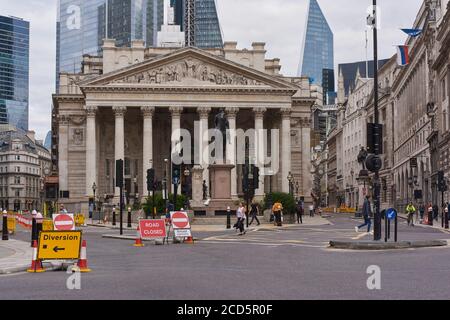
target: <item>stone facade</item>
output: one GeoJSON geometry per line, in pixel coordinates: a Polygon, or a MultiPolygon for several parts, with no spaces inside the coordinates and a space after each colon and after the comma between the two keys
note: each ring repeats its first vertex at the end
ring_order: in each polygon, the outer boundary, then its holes
{"type": "MultiPolygon", "coordinates": [[[[164,159],[171,159],[173,142],[182,139],[171,134],[178,129],[186,129],[191,133],[193,145],[191,163],[184,164],[182,171],[196,167],[196,175],[202,169],[203,178],[210,186],[208,165],[199,155],[209,150],[209,141],[205,139],[204,132],[209,128],[215,128],[214,119],[220,109],[225,109],[231,129],[279,129],[280,154],[270,155],[270,138],[265,156],[276,156],[276,173],[272,180],[267,174],[261,177],[260,188],[256,193],[257,198],[262,198],[269,189],[270,179],[273,191],[289,192],[288,176],[291,171],[299,185],[299,195],[304,196],[307,202],[311,202],[311,155],[310,150],[311,130],[310,109],[316,100],[311,96],[308,78],[288,78],[279,74],[279,59],[265,60],[264,43],[253,43],[253,50],[237,50],[235,43],[226,43],[224,49],[204,50],[193,48],[174,49],[166,48],[150,48],[143,50],[139,43],[129,48],[114,48],[111,41],[105,41],[103,58],[84,56],[82,74],[61,74],[60,94],[54,96],[53,131],[58,135],[58,146],[55,150],[58,160],[59,188],[67,196],[59,199],[72,211],[80,211],[87,215],[88,199],[93,196],[92,184],[97,184],[97,196],[110,203],[118,203],[118,191],[115,187],[115,160],[125,159],[125,188],[127,192],[127,200],[140,199],[146,195],[146,170],[153,167],[156,171],[156,178],[161,181],[166,170],[164,159]]],[[[242,195],[242,165],[237,164],[231,174],[231,195],[235,200],[242,195]]],[[[230,164],[235,164],[236,158],[230,157],[230,164]]],[[[261,170],[267,165],[257,163],[261,170]]],[[[249,150],[251,158],[255,150],[249,150]]],[[[189,182],[183,178],[182,185],[189,182]]]]}
{"type": "Polygon", "coordinates": [[[51,165],[50,151],[44,147],[42,141],[35,140],[34,132],[30,131],[28,132],[9,126],[0,126],[0,208],[12,211],[27,210],[42,210],[44,198],[44,177],[50,173],[51,165]]]}

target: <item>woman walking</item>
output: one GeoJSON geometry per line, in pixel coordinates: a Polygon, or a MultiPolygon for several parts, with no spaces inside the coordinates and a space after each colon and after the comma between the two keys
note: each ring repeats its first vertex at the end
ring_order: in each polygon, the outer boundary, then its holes
{"type": "Polygon", "coordinates": [[[241,202],[237,210],[237,218],[238,220],[236,225],[238,230],[240,231],[239,236],[246,234],[244,223],[246,218],[245,215],[245,208],[241,202]]]}

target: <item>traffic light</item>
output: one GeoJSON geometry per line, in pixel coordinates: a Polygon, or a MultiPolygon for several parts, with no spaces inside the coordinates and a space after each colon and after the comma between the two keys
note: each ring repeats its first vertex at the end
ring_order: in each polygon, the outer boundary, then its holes
{"type": "Polygon", "coordinates": [[[148,169],[147,172],[147,191],[149,192],[153,190],[154,189],[155,177],[155,170],[153,169],[148,169]]]}
{"type": "Polygon", "coordinates": [[[124,161],[122,160],[116,160],[116,187],[121,188],[123,188],[124,181],[123,176],[124,161]]]}
{"type": "Polygon", "coordinates": [[[260,169],[256,166],[254,166],[253,169],[253,178],[254,190],[260,189],[259,188],[259,183],[260,169]]]}
{"type": "Polygon", "coordinates": [[[441,192],[445,192],[447,188],[446,182],[445,180],[444,171],[439,171],[438,174],[438,191],[441,192]]]}
{"type": "Polygon", "coordinates": [[[247,164],[243,166],[243,191],[246,195],[248,193],[249,189],[249,177],[250,169],[248,164],[247,164]]]}
{"type": "Polygon", "coordinates": [[[177,185],[179,185],[181,180],[181,169],[179,165],[174,165],[172,169],[172,184],[177,185]]]}
{"type": "Polygon", "coordinates": [[[383,154],[383,125],[379,124],[369,123],[367,125],[367,152],[370,154],[374,154],[378,155],[383,154]]]}

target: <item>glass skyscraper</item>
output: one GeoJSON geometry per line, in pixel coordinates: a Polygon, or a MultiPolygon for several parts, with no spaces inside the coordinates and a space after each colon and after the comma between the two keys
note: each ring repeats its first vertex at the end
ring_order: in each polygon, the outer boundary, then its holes
{"type": "MultiPolygon", "coordinates": [[[[323,77],[324,69],[330,69],[334,70],[334,47],[333,33],[317,1],[318,0],[310,0],[309,3],[305,34],[302,47],[301,58],[298,72],[298,76],[309,76],[311,83],[323,86],[323,77]]],[[[329,88],[326,88],[326,90],[335,91],[329,88]]]]}
{"type": "MultiPolygon", "coordinates": [[[[195,0],[195,17],[194,21],[195,27],[195,46],[199,48],[223,48],[223,42],[221,29],[217,9],[216,0],[195,0]]],[[[184,22],[185,17],[184,13],[186,6],[186,0],[172,0],[172,5],[175,10],[175,23],[181,26],[183,31],[187,32],[184,22]]]]}
{"type": "Polygon", "coordinates": [[[29,22],[13,17],[0,16],[0,124],[9,124],[28,131],[29,101],[29,22]]]}
{"type": "Polygon", "coordinates": [[[57,65],[56,69],[57,75],[61,72],[80,72],[83,54],[101,55],[101,48],[108,29],[108,38],[116,39],[117,46],[130,46],[132,40],[145,40],[147,46],[154,46],[156,42],[156,35],[163,23],[163,0],[59,0],[58,5],[57,34],[57,65]]]}

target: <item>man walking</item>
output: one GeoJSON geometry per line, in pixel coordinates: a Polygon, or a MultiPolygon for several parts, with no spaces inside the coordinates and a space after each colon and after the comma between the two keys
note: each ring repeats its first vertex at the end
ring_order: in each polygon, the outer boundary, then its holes
{"type": "Polygon", "coordinates": [[[314,215],[314,206],[312,203],[309,207],[310,215],[310,217],[313,217],[314,215]]]}
{"type": "Polygon", "coordinates": [[[299,200],[297,204],[296,212],[297,214],[297,223],[299,224],[303,224],[302,217],[304,213],[304,204],[302,200],[299,200]]]}
{"type": "Polygon", "coordinates": [[[275,220],[276,226],[281,227],[282,225],[282,213],[283,207],[281,203],[282,202],[277,201],[273,206],[272,210],[275,217],[275,220]]]}
{"type": "Polygon", "coordinates": [[[414,228],[414,216],[416,212],[416,209],[411,201],[406,208],[407,218],[408,226],[413,226],[414,228]]]}
{"type": "Polygon", "coordinates": [[[260,224],[260,222],[258,218],[259,210],[259,208],[257,202],[254,200],[251,205],[251,209],[250,214],[252,218],[251,223],[250,221],[249,226],[250,224],[251,226],[255,219],[258,227],[260,224]]]}
{"type": "Polygon", "coordinates": [[[371,227],[371,217],[370,219],[371,214],[371,210],[370,199],[369,195],[367,195],[364,201],[362,213],[364,218],[364,224],[363,224],[359,226],[355,227],[355,231],[359,233],[359,229],[364,227],[368,225],[368,229],[367,233],[370,233],[371,227]]]}

